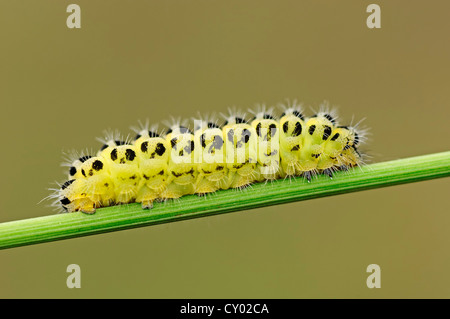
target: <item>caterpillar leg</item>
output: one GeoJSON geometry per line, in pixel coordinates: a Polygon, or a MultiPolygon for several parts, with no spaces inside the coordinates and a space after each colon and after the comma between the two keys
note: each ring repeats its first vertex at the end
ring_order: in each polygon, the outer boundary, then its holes
{"type": "Polygon", "coordinates": [[[143,200],[145,201],[141,201],[142,210],[143,209],[152,209],[153,207],[153,200],[143,200]]]}
{"type": "Polygon", "coordinates": [[[135,190],[131,189],[127,190],[121,190],[120,193],[118,191],[117,194],[116,203],[119,204],[125,204],[129,203],[134,202],[136,197],[136,193],[135,190]]]}
{"type": "Polygon", "coordinates": [[[251,184],[255,181],[255,179],[252,174],[246,175],[244,176],[237,173],[235,173],[230,187],[233,188],[245,188],[245,187],[250,185],[251,184]]]}
{"type": "Polygon", "coordinates": [[[143,209],[149,209],[153,208],[153,203],[156,199],[160,198],[160,194],[163,189],[155,189],[150,187],[146,184],[145,184],[140,187],[140,188],[136,198],[136,202],[141,203],[143,209]]]}
{"type": "Polygon", "coordinates": [[[281,176],[280,172],[280,168],[279,166],[271,165],[262,165],[258,164],[256,169],[255,172],[255,180],[259,182],[262,182],[266,180],[275,180],[280,178],[281,176]]]}
{"type": "Polygon", "coordinates": [[[70,203],[70,207],[67,212],[71,212],[80,211],[87,214],[93,214],[96,212],[96,208],[99,207],[98,203],[97,203],[88,197],[85,197],[81,198],[75,199],[70,203]]]}
{"type": "Polygon", "coordinates": [[[202,175],[204,174],[199,174],[199,175],[196,182],[194,187],[195,191],[194,190],[195,193],[200,195],[200,194],[204,195],[205,194],[214,192],[220,189],[220,181],[213,181],[208,178],[209,177],[202,175]]]}
{"type": "Polygon", "coordinates": [[[313,175],[314,177],[315,173],[313,170],[309,170],[311,171],[307,171],[303,172],[303,177],[307,179],[308,183],[311,182],[312,178],[313,175]]]}
{"type": "Polygon", "coordinates": [[[80,210],[82,212],[86,214],[94,214],[96,211],[95,203],[87,203],[81,207],[80,210]]]}
{"type": "Polygon", "coordinates": [[[328,177],[333,178],[333,170],[330,168],[328,168],[322,171],[324,172],[321,172],[325,175],[330,176],[328,177]]]}
{"type": "Polygon", "coordinates": [[[192,194],[194,193],[194,186],[191,184],[182,185],[172,182],[166,188],[161,194],[161,198],[164,199],[174,199],[179,198],[185,195],[192,194]]]}

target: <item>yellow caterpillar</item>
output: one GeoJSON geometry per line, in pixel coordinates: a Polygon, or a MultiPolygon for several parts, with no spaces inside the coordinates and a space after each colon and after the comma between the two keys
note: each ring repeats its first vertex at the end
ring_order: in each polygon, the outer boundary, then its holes
{"type": "Polygon", "coordinates": [[[284,108],[284,112],[278,119],[270,109],[260,108],[249,121],[241,114],[231,114],[221,126],[211,120],[194,120],[194,131],[179,124],[173,124],[164,134],[160,134],[146,125],[142,125],[134,141],[123,141],[116,136],[108,137],[100,151],[94,156],[84,155],[70,162],[69,180],[62,184],[51,197],[55,199],[54,205],[68,212],[81,211],[87,213],[94,213],[96,208],[124,203],[137,202],[141,203],[143,208],[152,208],[154,202],[177,198],[190,194],[204,195],[222,189],[247,187],[251,183],[303,175],[309,181],[317,174],[325,174],[331,177],[335,171],[348,169],[362,164],[362,157],[357,148],[364,139],[364,132],[353,126],[339,126],[334,112],[324,109],[310,117],[305,117],[301,108],[295,104],[284,108]]]}

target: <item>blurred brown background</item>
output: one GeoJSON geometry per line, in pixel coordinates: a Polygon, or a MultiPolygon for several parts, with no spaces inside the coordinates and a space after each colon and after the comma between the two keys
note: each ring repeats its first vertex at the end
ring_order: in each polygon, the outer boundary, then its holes
{"type": "MultiPolygon", "coordinates": [[[[60,166],[63,151],[97,149],[101,144],[95,140],[106,128],[118,129],[127,135],[140,118],[157,124],[173,115],[188,118],[200,112],[224,112],[233,104],[244,109],[260,102],[272,105],[286,98],[296,98],[315,108],[324,99],[339,107],[340,118],[347,121],[365,118],[364,125],[371,128],[371,139],[365,148],[374,162],[449,150],[450,56],[448,1],[276,1],[246,0],[132,1],[75,1],[81,8],[81,29],[67,29],[66,22],[68,1],[29,0],[0,2],[0,130],[2,138],[0,193],[0,222],[53,214],[44,203],[38,204],[54,181],[64,181],[65,174],[60,166]],[[366,8],[371,2],[381,5],[382,29],[371,30],[366,27],[366,8]]],[[[199,219],[0,251],[0,298],[50,298],[107,297],[140,298],[331,298],[450,297],[450,246],[449,178],[199,219]],[[73,262],[81,266],[81,289],[68,289],[66,267],[73,262]],[[381,266],[381,289],[368,289],[366,267],[373,262],[381,266]]]]}

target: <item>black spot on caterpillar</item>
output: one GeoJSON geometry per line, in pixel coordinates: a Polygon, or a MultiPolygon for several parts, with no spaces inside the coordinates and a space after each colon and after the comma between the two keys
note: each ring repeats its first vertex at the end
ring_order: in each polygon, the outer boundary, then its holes
{"type": "Polygon", "coordinates": [[[87,160],[91,158],[93,156],[85,155],[87,156],[83,156],[79,158],[79,161],[83,163],[87,160]]]}
{"type": "Polygon", "coordinates": [[[295,136],[299,136],[302,132],[302,126],[300,122],[296,122],[295,125],[294,131],[293,131],[292,135],[295,136]]]}
{"type": "Polygon", "coordinates": [[[75,181],[75,179],[71,179],[73,180],[66,181],[61,187],[62,191],[63,190],[65,189],[75,181]]]}
{"type": "Polygon", "coordinates": [[[129,161],[133,161],[135,159],[136,155],[136,153],[131,149],[127,149],[125,153],[126,157],[127,160],[129,161]]]}
{"type": "Polygon", "coordinates": [[[335,141],[339,136],[341,134],[337,133],[335,134],[334,135],[331,139],[331,141],[335,141]]]}
{"type": "Polygon", "coordinates": [[[166,148],[165,147],[162,143],[158,143],[155,150],[156,154],[159,154],[157,155],[162,156],[165,152],[166,148]]]}
{"type": "Polygon", "coordinates": [[[103,163],[99,160],[95,160],[93,164],[92,163],[92,168],[97,171],[101,170],[103,167],[103,163]]]}
{"type": "Polygon", "coordinates": [[[66,197],[64,197],[64,198],[60,200],[61,204],[63,205],[67,205],[71,203],[71,201],[66,197]]]}
{"type": "Polygon", "coordinates": [[[76,167],[72,166],[71,166],[69,170],[69,174],[72,176],[74,176],[77,172],[77,171],[76,167]]]}
{"type": "Polygon", "coordinates": [[[330,126],[326,125],[325,124],[324,129],[323,140],[327,140],[330,135],[331,135],[332,129],[330,126]]]}

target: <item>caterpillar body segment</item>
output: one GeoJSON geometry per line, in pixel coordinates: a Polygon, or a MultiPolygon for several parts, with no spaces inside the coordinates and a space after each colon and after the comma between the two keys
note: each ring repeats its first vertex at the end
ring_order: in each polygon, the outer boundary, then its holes
{"type": "Polygon", "coordinates": [[[299,107],[293,107],[285,110],[279,122],[280,132],[280,159],[283,173],[289,177],[296,176],[300,176],[303,172],[300,162],[302,156],[305,133],[304,127],[305,125],[303,113],[299,107]]]}
{"type": "Polygon", "coordinates": [[[169,146],[169,152],[168,166],[169,176],[166,187],[161,194],[161,199],[172,199],[181,197],[181,196],[194,193],[194,184],[197,178],[198,173],[194,159],[194,152],[195,148],[194,135],[188,128],[180,126],[173,126],[165,138],[169,146]]]}
{"type": "Polygon", "coordinates": [[[145,129],[139,132],[134,142],[134,145],[137,155],[140,174],[140,180],[136,197],[136,202],[142,203],[143,208],[149,208],[153,207],[153,203],[156,199],[161,198],[161,194],[167,187],[169,180],[169,166],[170,146],[167,139],[152,131],[145,129]]]}
{"type": "Polygon", "coordinates": [[[257,160],[257,145],[256,132],[253,127],[240,117],[229,117],[223,128],[223,133],[225,141],[225,155],[228,171],[228,179],[224,188],[242,188],[252,183],[255,179],[255,171],[257,160]]]}
{"type": "Polygon", "coordinates": [[[205,194],[214,192],[225,187],[228,176],[228,169],[225,163],[225,146],[223,132],[219,126],[212,122],[209,123],[205,122],[195,130],[194,137],[194,143],[196,146],[194,152],[195,162],[197,166],[198,175],[194,187],[194,192],[198,194],[205,194]]]}
{"type": "Polygon", "coordinates": [[[280,132],[278,123],[270,112],[261,112],[256,114],[255,119],[250,123],[256,133],[257,145],[256,181],[261,182],[265,180],[274,180],[281,177],[280,156],[280,132]]]}
{"type": "Polygon", "coordinates": [[[305,124],[305,131],[303,135],[303,139],[302,150],[299,157],[299,166],[301,171],[311,173],[320,168],[318,166],[322,156],[324,156],[324,149],[331,134],[333,129],[333,123],[327,114],[319,114],[306,120],[305,124]]]}

